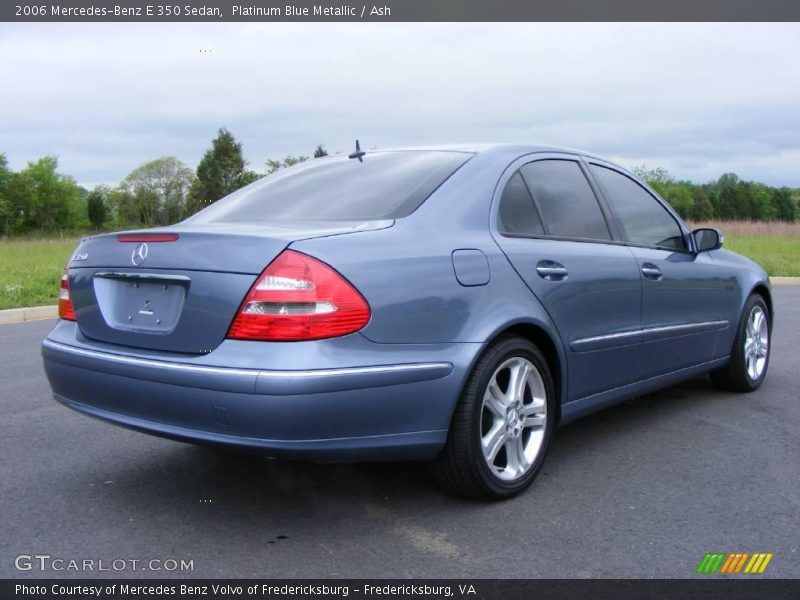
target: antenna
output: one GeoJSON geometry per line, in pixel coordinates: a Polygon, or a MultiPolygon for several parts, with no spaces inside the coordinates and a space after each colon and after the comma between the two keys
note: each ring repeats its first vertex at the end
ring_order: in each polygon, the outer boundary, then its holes
{"type": "Polygon", "coordinates": [[[359,141],[357,138],[356,143],[356,147],[354,152],[349,154],[348,157],[350,159],[357,159],[361,162],[363,162],[363,158],[366,154],[366,152],[361,150],[359,141]]]}

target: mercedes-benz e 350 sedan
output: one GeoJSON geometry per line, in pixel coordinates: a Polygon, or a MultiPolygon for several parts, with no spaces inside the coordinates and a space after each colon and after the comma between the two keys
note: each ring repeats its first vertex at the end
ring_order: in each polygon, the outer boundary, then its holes
{"type": "Polygon", "coordinates": [[[620,167],[590,154],[545,147],[505,145],[468,148],[379,151],[319,159],[276,173],[234,193],[173,227],[92,236],[81,241],[64,274],[59,302],[61,320],[43,342],[44,366],[57,400],[78,411],[140,431],[184,441],[257,449],[269,455],[324,461],[425,459],[445,488],[471,496],[501,498],[517,494],[532,482],[541,467],[555,427],[624,399],[708,373],[720,388],[738,391],[756,390],[765,378],[769,360],[772,305],[768,276],[756,263],[721,248],[722,236],[714,229],[691,230],[649,187],[620,167]]]}

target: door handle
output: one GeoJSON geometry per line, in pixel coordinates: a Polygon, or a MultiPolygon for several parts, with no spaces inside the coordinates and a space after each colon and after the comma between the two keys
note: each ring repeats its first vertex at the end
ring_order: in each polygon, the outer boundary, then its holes
{"type": "Polygon", "coordinates": [[[560,281],[566,279],[568,275],[568,270],[562,265],[554,261],[543,260],[538,263],[536,269],[537,273],[543,278],[550,281],[560,281]]]}
{"type": "Polygon", "coordinates": [[[641,266],[641,271],[644,276],[649,279],[656,280],[660,280],[662,277],[662,273],[660,269],[655,265],[651,263],[643,263],[641,266]]]}

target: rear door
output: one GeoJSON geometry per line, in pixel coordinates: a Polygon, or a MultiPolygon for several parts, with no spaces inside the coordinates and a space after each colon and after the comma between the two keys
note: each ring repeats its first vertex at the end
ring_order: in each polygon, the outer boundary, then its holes
{"type": "Polygon", "coordinates": [[[568,355],[568,399],[572,400],[630,383],[635,373],[641,334],[641,286],[637,261],[626,247],[618,242],[598,201],[582,164],[572,156],[548,155],[534,161],[515,164],[501,183],[502,194],[498,202],[497,225],[498,243],[516,270],[548,312],[558,330],[568,355]]]}
{"type": "Polygon", "coordinates": [[[708,361],[713,358],[716,344],[721,341],[721,332],[730,325],[725,318],[731,300],[718,268],[709,253],[694,254],[689,247],[686,233],[673,213],[642,185],[613,166],[590,161],[590,172],[595,178],[618,224],[620,231],[636,258],[643,286],[643,304],[642,313],[643,341],[639,377],[650,377],[708,361]]]}

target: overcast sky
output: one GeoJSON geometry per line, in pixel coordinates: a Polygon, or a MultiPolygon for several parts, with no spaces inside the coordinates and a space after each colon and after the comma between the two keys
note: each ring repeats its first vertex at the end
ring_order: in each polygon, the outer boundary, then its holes
{"type": "Polygon", "coordinates": [[[320,142],[331,151],[350,151],[357,136],[367,148],[458,142],[530,142],[582,148],[628,165],[663,166],[679,177],[703,182],[730,171],[771,184],[800,186],[800,24],[78,24],[4,24],[0,28],[0,148],[15,170],[45,154],[57,154],[61,169],[84,185],[115,184],[140,163],[173,154],[194,168],[219,128],[226,127],[241,141],[251,169],[263,170],[265,159],[310,152],[320,142]]]}

